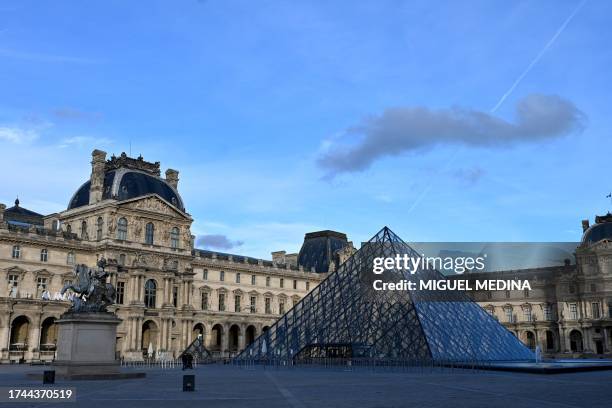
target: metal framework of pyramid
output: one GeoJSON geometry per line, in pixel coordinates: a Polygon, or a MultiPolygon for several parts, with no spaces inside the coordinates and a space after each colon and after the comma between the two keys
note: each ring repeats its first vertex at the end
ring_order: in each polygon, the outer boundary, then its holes
{"type": "Polygon", "coordinates": [[[297,361],[320,357],[383,358],[428,361],[516,361],[533,360],[534,354],[509,331],[464,293],[456,291],[375,291],[372,284],[374,280],[381,279],[385,282],[416,281],[423,279],[447,279],[434,269],[419,269],[413,275],[404,270],[388,270],[376,276],[372,269],[374,258],[402,256],[419,257],[417,253],[389,229],[385,227],[315,288],[240,354],[235,360],[258,359],[290,359],[297,361]]]}
{"type": "Polygon", "coordinates": [[[199,359],[200,361],[212,358],[210,351],[204,347],[203,336],[200,335],[180,354],[179,358],[186,354],[190,354],[195,357],[199,359]]]}

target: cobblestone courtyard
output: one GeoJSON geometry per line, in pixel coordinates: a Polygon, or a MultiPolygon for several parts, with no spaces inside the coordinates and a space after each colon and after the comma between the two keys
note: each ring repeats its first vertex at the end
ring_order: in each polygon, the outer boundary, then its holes
{"type": "MultiPolygon", "coordinates": [[[[145,379],[107,381],[56,382],[55,387],[76,387],[77,403],[16,403],[2,405],[19,407],[34,406],[63,406],[97,408],[184,406],[197,407],[343,407],[488,407],[609,407],[612,403],[612,371],[549,375],[522,374],[499,372],[474,372],[467,370],[414,370],[403,372],[331,369],[312,368],[290,369],[243,369],[231,366],[210,365],[183,372],[179,369],[140,368],[148,374],[145,379]],[[182,377],[184,373],[196,374],[196,392],[182,392],[182,377]]],[[[40,372],[45,368],[38,366],[0,366],[0,386],[13,388],[39,386],[42,382],[25,378],[28,372],[40,372]]]]}

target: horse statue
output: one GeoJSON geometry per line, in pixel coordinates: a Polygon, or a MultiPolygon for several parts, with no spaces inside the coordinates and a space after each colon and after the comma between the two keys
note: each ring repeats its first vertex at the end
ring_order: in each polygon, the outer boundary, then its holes
{"type": "Polygon", "coordinates": [[[116,292],[112,284],[105,282],[108,274],[105,270],[106,260],[102,258],[98,261],[96,269],[90,268],[86,265],[82,264],[76,265],[73,270],[76,282],[65,284],[61,291],[62,296],[69,289],[77,295],[72,297],[72,305],[69,312],[106,312],[106,308],[114,303],[116,292]]]}

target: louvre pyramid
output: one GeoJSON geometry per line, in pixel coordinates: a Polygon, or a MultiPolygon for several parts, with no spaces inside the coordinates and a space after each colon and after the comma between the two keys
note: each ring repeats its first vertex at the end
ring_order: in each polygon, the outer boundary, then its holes
{"type": "Polygon", "coordinates": [[[535,357],[516,337],[461,291],[375,291],[372,284],[375,279],[381,279],[385,282],[412,281],[446,278],[436,270],[420,269],[414,275],[402,270],[389,270],[377,276],[372,271],[374,257],[420,256],[389,229],[385,227],[315,288],[240,354],[235,359],[268,359],[277,358],[298,360],[302,358],[342,356],[452,362],[529,360],[535,357]]]}

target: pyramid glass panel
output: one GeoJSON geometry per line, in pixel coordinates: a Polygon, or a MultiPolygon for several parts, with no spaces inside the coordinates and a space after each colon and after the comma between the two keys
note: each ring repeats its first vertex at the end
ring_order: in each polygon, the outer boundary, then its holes
{"type": "Polygon", "coordinates": [[[373,286],[374,279],[390,282],[429,280],[446,280],[437,270],[419,268],[412,274],[406,270],[390,269],[378,275],[372,272],[374,258],[393,258],[399,256],[420,257],[417,253],[390,230],[386,226],[315,288],[239,355],[235,359],[290,359],[297,360],[321,357],[382,358],[427,361],[489,361],[532,360],[535,356],[517,338],[465,294],[459,291],[375,290],[373,286]]]}

